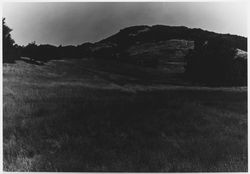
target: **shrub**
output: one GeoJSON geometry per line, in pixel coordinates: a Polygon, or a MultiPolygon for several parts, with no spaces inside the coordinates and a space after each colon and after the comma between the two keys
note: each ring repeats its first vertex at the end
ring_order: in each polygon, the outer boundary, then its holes
{"type": "Polygon", "coordinates": [[[195,46],[194,50],[190,51],[186,57],[187,61],[186,72],[188,78],[196,82],[200,82],[212,85],[246,85],[246,78],[247,74],[246,69],[247,65],[246,61],[243,61],[235,58],[236,53],[236,49],[223,39],[219,37],[215,37],[206,41],[202,40],[195,41],[195,46]]]}

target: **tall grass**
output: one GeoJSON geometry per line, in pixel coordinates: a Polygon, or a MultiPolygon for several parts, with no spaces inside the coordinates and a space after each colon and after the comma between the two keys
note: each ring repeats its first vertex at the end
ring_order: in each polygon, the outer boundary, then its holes
{"type": "Polygon", "coordinates": [[[192,172],[196,171],[217,172],[243,172],[247,171],[247,97],[246,92],[189,90],[160,90],[127,92],[116,89],[104,89],[90,88],[79,85],[57,83],[50,84],[59,80],[55,77],[45,75],[51,78],[37,78],[43,74],[24,74],[14,72],[8,69],[4,70],[3,99],[3,165],[5,171],[69,171],[73,172],[88,171],[127,171],[134,172],[138,171],[149,172],[192,172]]]}

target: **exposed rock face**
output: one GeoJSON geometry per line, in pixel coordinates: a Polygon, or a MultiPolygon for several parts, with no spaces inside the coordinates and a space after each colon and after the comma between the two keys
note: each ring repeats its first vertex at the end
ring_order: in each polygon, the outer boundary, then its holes
{"type": "Polygon", "coordinates": [[[235,59],[240,59],[247,60],[247,52],[237,48],[236,51],[235,59]]]}

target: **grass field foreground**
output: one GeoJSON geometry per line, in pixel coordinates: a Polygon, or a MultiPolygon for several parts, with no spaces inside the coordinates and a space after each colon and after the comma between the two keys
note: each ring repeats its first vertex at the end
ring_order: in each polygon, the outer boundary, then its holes
{"type": "Polygon", "coordinates": [[[82,70],[75,68],[73,73],[69,71],[69,65],[61,66],[61,70],[54,67],[62,64],[58,60],[58,64],[51,64],[43,66],[32,65],[21,62],[11,65],[4,65],[3,70],[3,166],[5,171],[62,171],[66,172],[99,171],[162,172],[187,172],[202,171],[225,172],[230,171],[247,172],[247,90],[201,90],[180,88],[175,90],[164,89],[146,90],[130,90],[125,87],[109,81],[98,73],[82,70]]]}

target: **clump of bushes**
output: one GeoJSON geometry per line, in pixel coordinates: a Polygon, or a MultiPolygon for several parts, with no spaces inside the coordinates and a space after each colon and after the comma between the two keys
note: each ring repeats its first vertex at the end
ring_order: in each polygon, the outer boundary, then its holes
{"type": "Polygon", "coordinates": [[[237,49],[235,48],[228,42],[222,38],[216,37],[217,38],[212,38],[208,40],[195,40],[195,48],[189,52],[189,53],[186,57],[187,61],[186,70],[186,74],[188,78],[195,82],[199,82],[211,85],[234,85],[232,86],[247,85],[247,60],[240,58],[236,58],[237,49]]]}
{"type": "Polygon", "coordinates": [[[76,46],[71,45],[63,46],[57,46],[46,44],[42,44],[38,45],[34,42],[30,43],[26,46],[22,48],[22,50],[21,55],[24,57],[28,57],[39,61],[46,62],[50,60],[57,59],[63,59],[76,58],[81,59],[79,58],[87,57],[91,55],[91,51],[90,48],[92,44],[88,43],[76,46]]]}

